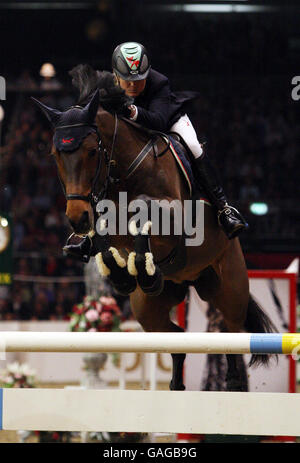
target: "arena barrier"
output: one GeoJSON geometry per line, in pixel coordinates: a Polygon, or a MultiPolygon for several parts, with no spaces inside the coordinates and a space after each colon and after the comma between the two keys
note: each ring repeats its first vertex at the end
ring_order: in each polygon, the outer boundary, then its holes
{"type": "MultiPolygon", "coordinates": [[[[159,432],[197,434],[219,434],[300,436],[300,394],[277,393],[170,391],[55,389],[13,389],[5,388],[0,390],[0,429],[11,430],[99,431],[115,432],[159,432]]],[[[0,332],[0,346],[8,351],[47,352],[175,352],[235,353],[295,353],[300,343],[300,334],[195,333],[62,333],[0,332]]]]}
{"type": "Polygon", "coordinates": [[[278,393],[213,392],[182,391],[106,390],[54,389],[8,389],[0,389],[0,429],[13,430],[95,431],[120,432],[141,432],[150,433],[154,432],[212,434],[263,435],[300,436],[300,394],[278,393]]]}

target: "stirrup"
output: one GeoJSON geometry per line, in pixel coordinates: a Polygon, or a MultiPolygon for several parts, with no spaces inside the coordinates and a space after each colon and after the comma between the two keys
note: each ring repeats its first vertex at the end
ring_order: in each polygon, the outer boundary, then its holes
{"type": "Polygon", "coordinates": [[[248,224],[238,210],[232,206],[226,204],[221,211],[220,209],[217,214],[218,220],[219,225],[222,226],[221,222],[220,221],[220,217],[223,213],[226,215],[230,215],[232,211],[235,211],[236,215],[236,218],[241,221],[243,225],[247,228],[248,226],[248,224]]]}

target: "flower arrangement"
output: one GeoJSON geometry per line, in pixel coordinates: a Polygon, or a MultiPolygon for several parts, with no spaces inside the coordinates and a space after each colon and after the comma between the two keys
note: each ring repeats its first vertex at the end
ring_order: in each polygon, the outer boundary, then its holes
{"type": "Polygon", "coordinates": [[[58,431],[60,432],[54,431],[35,431],[34,433],[38,438],[38,442],[41,443],[67,443],[71,442],[71,434],[73,433],[66,431],[58,431]]]}
{"type": "Polygon", "coordinates": [[[15,363],[8,364],[5,369],[0,372],[0,381],[1,387],[14,388],[31,388],[35,387],[35,377],[36,373],[35,370],[31,369],[28,364],[20,364],[17,362],[13,362],[15,363]]]}
{"type": "Polygon", "coordinates": [[[70,315],[70,330],[73,331],[85,332],[120,331],[120,324],[122,320],[120,309],[116,301],[113,297],[102,296],[98,299],[95,299],[90,296],[85,296],[82,303],[74,305],[72,309],[72,313],[70,315]]]}
{"type": "MultiPolygon", "coordinates": [[[[8,364],[5,369],[0,372],[0,387],[4,388],[32,388],[36,387],[36,371],[29,367],[27,363],[21,364],[17,362],[13,362],[15,363],[8,364]]],[[[38,437],[39,442],[69,442],[69,432],[59,432],[35,431],[34,433],[30,431],[21,431],[21,430],[17,432],[22,443],[23,442],[34,434],[38,437]]]]}
{"type": "Polygon", "coordinates": [[[102,443],[136,443],[145,441],[147,437],[147,433],[136,433],[130,432],[132,433],[118,432],[91,432],[89,436],[90,442],[94,441],[102,443]]]}

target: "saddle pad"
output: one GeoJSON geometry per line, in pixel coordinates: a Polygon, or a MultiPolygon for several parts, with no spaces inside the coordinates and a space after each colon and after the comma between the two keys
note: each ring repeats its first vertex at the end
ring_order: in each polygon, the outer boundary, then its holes
{"type": "Polygon", "coordinates": [[[174,137],[170,136],[169,135],[170,143],[170,148],[173,155],[179,167],[180,172],[182,173],[188,185],[190,193],[190,196],[192,196],[195,190],[195,181],[190,162],[188,160],[185,155],[181,146],[175,139],[174,137]]]}
{"type": "Polygon", "coordinates": [[[183,175],[188,185],[189,190],[190,194],[190,197],[197,197],[201,201],[202,201],[208,205],[212,205],[206,197],[205,193],[201,187],[196,182],[192,169],[190,162],[186,156],[181,144],[179,144],[175,138],[169,135],[170,143],[170,148],[173,155],[176,161],[180,171],[183,175]]]}

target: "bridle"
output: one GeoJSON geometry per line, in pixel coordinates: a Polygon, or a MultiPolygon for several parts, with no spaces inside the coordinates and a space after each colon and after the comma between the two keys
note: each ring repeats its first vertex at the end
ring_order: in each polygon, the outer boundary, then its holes
{"type": "MultiPolygon", "coordinates": [[[[98,140],[98,162],[96,172],[92,182],[91,190],[88,195],[83,195],[75,193],[67,194],[65,186],[58,172],[58,176],[65,196],[67,200],[81,200],[90,203],[95,220],[99,214],[96,209],[97,204],[102,200],[106,198],[110,184],[118,182],[120,179],[110,175],[112,166],[117,164],[113,157],[118,128],[118,118],[116,113],[112,143],[109,155],[107,151],[102,145],[101,137],[97,126],[83,123],[74,124],[56,127],[56,130],[81,126],[85,126],[92,127],[96,132],[98,140]],[[106,174],[103,186],[98,193],[97,186],[101,170],[102,162],[103,158],[106,165],[106,174]]],[[[128,167],[124,179],[126,180],[134,173],[152,149],[156,159],[165,154],[169,150],[170,142],[169,137],[160,132],[156,132],[146,129],[151,138],[146,144],[128,167]],[[166,147],[160,154],[158,151],[157,142],[160,137],[165,142],[166,147]]],[[[93,244],[91,234],[87,234],[79,246],[83,262],[88,262],[93,244]],[[81,252],[86,246],[84,253],[81,252]]],[[[69,237],[64,248],[64,252],[67,253],[66,249],[70,246],[71,239],[76,233],[73,232],[69,237]]],[[[137,124],[124,118],[121,118],[126,122],[133,125],[145,132],[145,129],[137,124]]],[[[166,259],[165,265],[169,264],[169,260],[166,259]]]]}
{"type": "MultiPolygon", "coordinates": [[[[87,195],[83,195],[75,193],[67,194],[65,187],[58,173],[59,179],[65,196],[67,200],[81,200],[90,203],[95,214],[97,203],[106,198],[108,190],[110,184],[119,180],[110,175],[112,166],[116,164],[116,162],[113,158],[114,150],[117,136],[118,126],[118,118],[116,113],[115,115],[114,130],[110,153],[103,147],[101,137],[97,125],[93,124],[80,123],[55,127],[56,130],[75,127],[84,126],[92,127],[94,128],[98,138],[98,163],[95,175],[93,179],[90,193],[87,195]],[[101,170],[102,163],[102,159],[105,159],[106,169],[106,175],[103,186],[98,193],[97,191],[97,186],[101,170]]],[[[125,180],[131,176],[143,161],[151,150],[153,149],[155,158],[160,157],[167,152],[170,144],[169,138],[166,134],[159,132],[145,129],[139,125],[127,119],[121,118],[128,123],[140,129],[141,129],[152,137],[135,158],[126,171],[125,180]],[[158,153],[156,143],[160,137],[166,144],[166,148],[160,153],[158,153]]],[[[77,105],[76,107],[81,107],[77,105]]]]}
{"type": "Polygon", "coordinates": [[[71,193],[67,194],[65,186],[58,172],[59,179],[66,199],[69,200],[80,200],[85,201],[91,204],[93,211],[95,211],[96,206],[98,202],[106,197],[110,181],[111,181],[110,174],[111,165],[114,163],[113,158],[114,150],[118,127],[118,119],[115,114],[115,121],[113,139],[109,156],[107,150],[102,146],[102,142],[100,134],[97,125],[91,125],[82,123],[67,125],[56,127],[56,130],[75,127],[84,126],[93,127],[97,135],[98,146],[97,150],[98,156],[98,162],[96,172],[92,182],[91,190],[88,195],[83,195],[75,193],[71,193]],[[106,176],[103,187],[98,193],[97,186],[101,170],[102,164],[102,159],[104,159],[107,167],[106,172],[106,176]]]}

